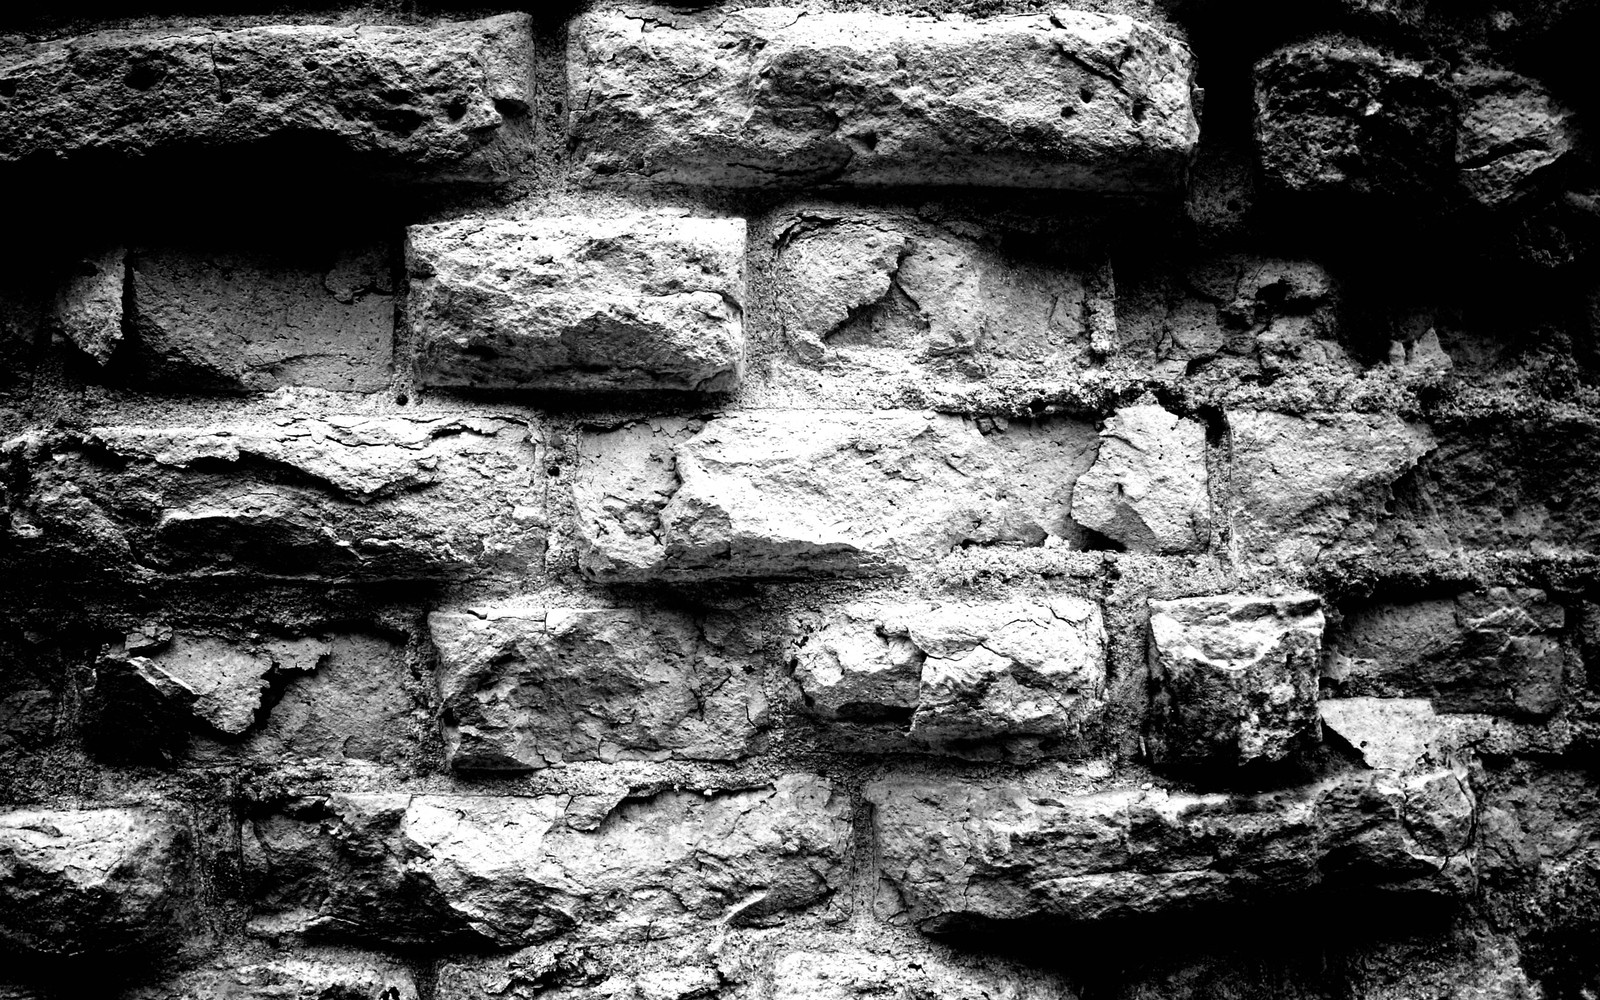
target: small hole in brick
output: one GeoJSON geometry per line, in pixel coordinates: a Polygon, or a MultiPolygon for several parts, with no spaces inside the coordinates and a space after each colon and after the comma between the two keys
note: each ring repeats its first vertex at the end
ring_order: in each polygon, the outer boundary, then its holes
{"type": "Polygon", "coordinates": [[[1087,103],[1093,100],[1095,95],[1094,89],[1088,85],[1082,85],[1079,89],[1080,100],[1087,103]]]}
{"type": "Polygon", "coordinates": [[[560,474],[560,467],[556,465],[552,465],[547,468],[547,476],[550,478],[559,478],[560,474]]]}
{"type": "Polygon", "coordinates": [[[1069,105],[1063,105],[1060,109],[1060,116],[1064,118],[1068,118],[1077,114],[1078,110],[1075,106],[1069,105]]]}
{"type": "Polygon", "coordinates": [[[0,97],[7,98],[11,98],[16,94],[18,87],[18,81],[14,79],[0,80],[0,97]]]}
{"type": "Polygon", "coordinates": [[[402,406],[408,405],[409,401],[408,395],[404,393],[400,393],[395,398],[396,404],[402,406]]]}
{"type": "Polygon", "coordinates": [[[1136,100],[1133,104],[1131,110],[1132,118],[1136,121],[1142,121],[1146,115],[1148,104],[1143,100],[1136,100]]]}
{"type": "Polygon", "coordinates": [[[459,95],[450,101],[446,109],[447,115],[451,121],[458,121],[466,115],[468,108],[468,101],[465,95],[459,95]]]}
{"type": "Polygon", "coordinates": [[[152,60],[146,60],[132,64],[123,81],[128,87],[140,91],[148,90],[160,81],[165,75],[165,71],[160,64],[152,60]]]}

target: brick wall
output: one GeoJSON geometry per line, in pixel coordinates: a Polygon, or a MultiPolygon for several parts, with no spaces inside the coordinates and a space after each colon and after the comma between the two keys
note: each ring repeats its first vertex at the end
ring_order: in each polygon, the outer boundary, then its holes
{"type": "Polygon", "coordinates": [[[0,276],[0,999],[507,1000],[1582,998],[1600,992],[1599,698],[1585,671],[1600,647],[1599,207],[1585,51],[1600,12],[1580,1],[1329,0],[1305,6],[1170,0],[726,3],[207,8],[163,0],[113,18],[66,0],[0,14],[0,172],[11,220],[0,276]]]}

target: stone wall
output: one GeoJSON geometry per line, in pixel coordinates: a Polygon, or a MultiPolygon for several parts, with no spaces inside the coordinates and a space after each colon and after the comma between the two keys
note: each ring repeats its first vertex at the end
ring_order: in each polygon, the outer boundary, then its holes
{"type": "Polygon", "coordinates": [[[154,0],[115,17],[66,0],[0,11],[0,176],[13,225],[0,253],[0,998],[387,1000],[980,1000],[1579,999],[1600,993],[1600,695],[1586,668],[1600,653],[1600,190],[1586,54],[1600,8],[1583,0],[1324,0],[1302,4],[1087,0],[1077,9],[1019,0],[462,4],[389,2],[334,9],[154,0]]]}

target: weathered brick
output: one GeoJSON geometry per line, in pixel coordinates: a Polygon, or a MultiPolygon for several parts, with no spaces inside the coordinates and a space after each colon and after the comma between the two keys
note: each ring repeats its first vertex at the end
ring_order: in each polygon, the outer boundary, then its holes
{"type": "Polygon", "coordinates": [[[1431,699],[1437,709],[1448,712],[1480,712],[1527,717],[1547,717],[1561,706],[1569,652],[1564,637],[1567,619],[1564,608],[1538,589],[1491,588],[1450,597],[1378,604],[1350,611],[1330,640],[1325,673],[1346,694],[1431,699]]]}
{"type": "Polygon", "coordinates": [[[1286,898],[1321,888],[1346,893],[1368,890],[1459,898],[1472,888],[1474,798],[1462,775],[1442,770],[1410,775],[1360,773],[1283,791],[1247,796],[1124,789],[1083,796],[1053,794],[1047,789],[946,780],[890,779],[868,785],[883,873],[901,892],[913,920],[925,931],[948,933],[978,922],[1077,921],[1173,914],[1205,907],[1286,898]]]}
{"type": "Polygon", "coordinates": [[[1319,659],[1324,622],[1319,599],[1312,594],[1273,598],[1222,596],[1151,602],[1149,661],[1151,677],[1159,689],[1157,703],[1165,758],[1178,764],[1214,763],[1233,765],[1280,761],[1316,739],[1319,659]]]}
{"type": "Polygon", "coordinates": [[[796,679],[809,712],[833,723],[862,724],[899,738],[873,740],[884,749],[930,747],[963,756],[1029,758],[1075,740],[1084,721],[1102,706],[1106,680],[1106,636],[1099,606],[1083,598],[1063,597],[1047,602],[1006,601],[963,604],[861,602],[827,612],[808,629],[803,625],[792,649],[796,679]]]}
{"type": "Polygon", "coordinates": [[[203,573],[282,576],[310,579],[463,577],[499,573],[526,576],[543,568],[545,475],[538,432],[517,421],[475,418],[285,417],[279,422],[245,422],[204,427],[99,427],[80,433],[31,433],[4,446],[13,474],[27,487],[9,496],[13,558],[47,558],[64,570],[131,576],[203,573]]]}
{"type": "Polygon", "coordinates": [[[790,774],[763,788],[715,794],[674,790],[621,804],[596,828],[581,831],[562,821],[571,796],[340,795],[292,802],[285,811],[257,818],[247,825],[245,850],[255,902],[257,930],[351,937],[398,943],[473,942],[512,947],[568,932],[615,942],[652,940],[719,922],[736,925],[765,923],[785,911],[816,905],[841,886],[850,831],[850,802],[821,777],[790,774]]]}
{"type": "Polygon", "coordinates": [[[335,948],[297,948],[293,954],[265,958],[244,953],[212,960],[199,968],[186,970],[160,986],[136,985],[119,994],[119,1000],[333,1000],[417,1000],[419,994],[412,969],[389,957],[335,948]]]}
{"type": "Polygon", "coordinates": [[[1578,144],[1575,115],[1552,96],[1540,82],[1518,73],[1470,64],[1457,72],[1452,81],[1462,96],[1463,110],[1454,153],[1461,185],[1474,200],[1490,209],[1512,204],[1554,181],[1578,144]]]}
{"type": "Polygon", "coordinates": [[[766,712],[760,674],[759,639],[731,616],[711,614],[708,619],[669,610],[586,609],[499,606],[430,614],[429,627],[440,654],[440,690],[449,724],[450,760],[457,769],[536,769],[569,761],[635,759],[731,760],[747,754],[766,712]]]}
{"type": "Polygon", "coordinates": [[[378,243],[322,253],[284,254],[177,249],[140,250],[133,255],[131,267],[135,352],[141,377],[161,385],[228,391],[263,390],[286,384],[335,390],[369,392],[388,388],[394,337],[395,308],[388,248],[378,243]]]}
{"type": "Polygon", "coordinates": [[[1073,483],[1092,460],[1097,438],[1091,425],[1068,420],[1012,423],[1006,432],[983,435],[972,421],[946,415],[914,412],[777,411],[728,415],[710,421],[656,420],[582,436],[574,494],[578,506],[582,569],[595,580],[624,580],[797,575],[878,575],[904,572],[919,562],[935,560],[961,544],[1035,545],[1074,534],[1067,510],[1073,483]]]}
{"type": "Polygon", "coordinates": [[[709,392],[735,388],[745,359],[742,323],[744,220],[632,216],[617,218],[569,217],[512,221],[473,219],[409,227],[407,249],[410,290],[408,315],[419,349],[418,372],[425,383],[439,386],[494,389],[631,390],[673,389],[709,392]]]}
{"type": "Polygon", "coordinates": [[[125,284],[127,251],[121,247],[81,257],[77,266],[60,284],[56,291],[51,317],[53,332],[99,364],[107,363],[123,339],[125,284]]]}
{"type": "Polygon", "coordinates": [[[190,834],[175,815],[158,809],[132,807],[95,809],[38,809],[0,813],[0,944],[23,953],[61,958],[105,953],[158,954],[184,929],[188,905],[186,882],[194,876],[185,869],[190,834]]]}
{"type": "Polygon", "coordinates": [[[1076,482],[1072,498],[1072,518],[1080,525],[1103,535],[1131,550],[1171,554],[1204,550],[1209,543],[1211,521],[1206,466],[1204,425],[1175,415],[1153,404],[1121,408],[1113,413],[1100,430],[1100,447],[1093,465],[1076,482]]]}
{"type": "Polygon", "coordinates": [[[528,15],[508,15],[431,27],[284,25],[219,30],[108,31],[10,48],[1,54],[0,162],[69,161],[89,154],[126,156],[232,147],[286,137],[313,138],[333,149],[367,156],[375,165],[440,180],[503,181],[526,156],[519,123],[531,105],[532,41],[528,15]]]}
{"type": "Polygon", "coordinates": [[[1453,177],[1456,124],[1453,98],[1444,79],[1444,64],[1397,57],[1371,46],[1314,40],[1288,46],[1259,61],[1254,68],[1255,104],[1254,134],[1266,182],[1277,189],[1320,195],[1373,195],[1397,198],[1436,195],[1447,188],[1453,177]]]}
{"type": "Polygon", "coordinates": [[[580,172],[591,180],[764,187],[829,182],[858,185],[956,184],[1110,191],[1164,190],[1180,185],[1198,133],[1192,94],[1193,59],[1186,45],[1131,17],[1059,9],[1053,14],[950,21],[865,12],[810,12],[780,7],[689,14],[659,7],[581,15],[572,25],[567,68],[572,91],[570,133],[580,172]]]}
{"type": "Polygon", "coordinates": [[[1373,522],[1382,516],[1395,482],[1436,445],[1430,428],[1390,414],[1349,413],[1292,415],[1263,411],[1232,411],[1227,414],[1232,452],[1232,478],[1235,495],[1235,530],[1241,552],[1252,562],[1290,567],[1312,564],[1329,552],[1371,535],[1373,522]]]}

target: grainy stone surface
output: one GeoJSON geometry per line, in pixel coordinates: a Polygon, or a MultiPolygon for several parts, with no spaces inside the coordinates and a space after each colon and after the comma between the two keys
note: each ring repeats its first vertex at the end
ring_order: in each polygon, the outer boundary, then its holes
{"type": "Polygon", "coordinates": [[[1470,197],[1488,208],[1499,208],[1536,193],[1538,186],[1551,180],[1577,146],[1576,116],[1549,93],[1539,82],[1524,75],[1483,66],[1470,66],[1457,73],[1453,82],[1462,92],[1464,105],[1455,154],[1460,180],[1470,197]]]}
{"type": "Polygon", "coordinates": [[[661,759],[731,760],[747,754],[767,713],[760,675],[761,638],[727,615],[705,618],[667,610],[545,608],[504,605],[429,615],[429,629],[440,654],[440,686],[444,709],[451,717],[450,759],[456,769],[534,769],[580,760],[661,759]]]}
{"type": "Polygon", "coordinates": [[[1406,58],[1371,45],[1315,40],[1287,46],[1255,64],[1255,138],[1265,179],[1274,188],[1315,195],[1405,197],[1433,197],[1450,176],[1454,166],[1456,114],[1443,63],[1406,58]]]}
{"type": "Polygon", "coordinates": [[[1179,184],[1199,132],[1192,94],[1193,59],[1186,45],[1139,20],[1060,8],[1052,14],[956,20],[855,11],[821,12],[782,7],[690,13],[666,7],[582,14],[572,26],[567,71],[573,94],[569,136],[581,174],[591,181],[657,182],[744,187],[776,187],[821,182],[869,186],[952,183],[1099,191],[1164,190],[1179,184]]]}
{"type": "Polygon", "coordinates": [[[300,932],[401,943],[458,940],[508,946],[566,933],[617,941],[643,941],[719,921],[735,926],[771,922],[787,911],[822,903],[843,884],[843,857],[850,833],[848,800],[822,778],[791,774],[764,788],[704,795],[694,791],[672,791],[620,805],[598,829],[583,833],[561,823],[570,796],[519,797],[364,794],[295,801],[285,811],[255,819],[246,827],[246,860],[256,899],[255,926],[260,933],[300,932]]]}
{"type": "Polygon", "coordinates": [[[693,576],[877,575],[903,573],[918,561],[938,559],[960,545],[1038,545],[1073,533],[1067,510],[1072,483],[1093,458],[1094,434],[1088,426],[1065,419],[1013,425],[1003,433],[981,435],[975,423],[950,416],[912,412],[861,413],[775,412],[728,415],[694,429],[684,423],[640,424],[587,436],[581,444],[577,496],[585,573],[598,580],[672,579],[693,576]]]}
{"type": "Polygon", "coordinates": [[[411,328],[419,343],[421,378],[432,386],[494,389],[635,390],[672,389],[711,392],[734,389],[744,364],[744,220],[629,216],[618,218],[570,217],[516,221],[470,219],[409,228],[407,244],[411,328]]]}
{"type": "MultiPolygon", "coordinates": [[[[1083,723],[1101,707],[1106,684],[1106,637],[1100,608],[1083,598],[1065,597],[1047,602],[1002,602],[958,606],[931,604],[852,605],[824,617],[813,631],[803,631],[794,645],[795,677],[809,711],[833,722],[877,724],[905,739],[902,745],[920,745],[963,756],[993,757],[999,754],[1025,758],[1075,740],[1083,723]]],[[[889,747],[898,741],[879,739],[889,747]]]]}
{"type": "Polygon", "coordinates": [[[868,785],[884,873],[900,889],[909,917],[925,930],[951,933],[984,921],[1086,920],[1167,914],[1212,906],[1257,902],[1323,885],[1341,893],[1371,888],[1410,893],[1454,895],[1470,890],[1474,799],[1463,778],[1447,770],[1400,779],[1382,776],[1358,776],[1251,797],[1129,789],[1073,798],[1007,785],[988,786],[957,781],[885,780],[868,785]]]}
{"type": "Polygon", "coordinates": [[[1316,595],[1263,598],[1228,596],[1150,602],[1150,677],[1158,688],[1157,707],[1166,757],[1176,763],[1238,765],[1280,761],[1318,736],[1317,684],[1324,618],[1316,595]]]}
{"type": "Polygon", "coordinates": [[[0,943],[23,954],[66,958],[131,953],[160,954],[180,934],[192,876],[184,867],[189,837],[179,816],[164,810],[132,807],[92,809],[35,809],[0,812],[0,943]]]}
{"type": "Polygon", "coordinates": [[[78,435],[30,434],[8,441],[5,454],[30,488],[11,497],[10,534],[19,550],[86,560],[91,570],[120,574],[212,572],[292,576],[311,579],[461,576],[496,572],[537,573],[544,548],[542,497],[545,479],[537,458],[538,434],[521,422],[467,417],[440,419],[333,417],[326,420],[287,417],[280,423],[251,423],[230,427],[100,427],[78,435]]]}
{"type": "Polygon", "coordinates": [[[388,248],[378,243],[335,250],[318,247],[301,259],[286,255],[169,248],[137,251],[131,265],[132,328],[141,376],[156,384],[187,389],[199,387],[226,392],[266,390],[282,385],[301,385],[333,390],[370,392],[388,387],[392,357],[395,301],[388,248]]]}
{"type": "Polygon", "coordinates": [[[57,291],[53,305],[53,322],[55,333],[101,366],[107,363],[123,339],[125,267],[127,252],[123,247],[83,258],[57,291]]]}
{"type": "Polygon", "coordinates": [[[135,988],[126,994],[127,1000],[327,1000],[417,1000],[419,995],[414,973],[402,963],[381,955],[327,948],[311,948],[296,954],[265,959],[255,956],[232,956],[181,976],[168,988],[135,988]]]}
{"type": "Polygon", "coordinates": [[[1563,637],[1568,628],[1565,609],[1538,589],[1493,588],[1446,598],[1370,605],[1348,614],[1331,639],[1324,673],[1348,694],[1430,698],[1439,711],[1493,713],[1529,717],[1548,716],[1561,706],[1570,651],[1563,637]]]}
{"type": "Polygon", "coordinates": [[[1072,517],[1080,526],[1097,532],[1133,551],[1172,553],[1204,550],[1209,541],[1211,518],[1205,459],[1205,426],[1174,415],[1156,404],[1121,408],[1107,420],[1100,433],[1100,447],[1093,465],[1076,482],[1072,499],[1072,517]]]}
{"type": "Polygon", "coordinates": [[[87,154],[120,157],[234,146],[289,136],[316,138],[332,149],[371,156],[378,164],[438,179],[501,180],[526,156],[506,119],[524,117],[532,100],[532,35],[527,15],[509,14],[433,27],[289,24],[221,30],[109,31],[0,49],[0,79],[6,80],[4,122],[0,126],[0,161],[71,160],[87,154]]]}

